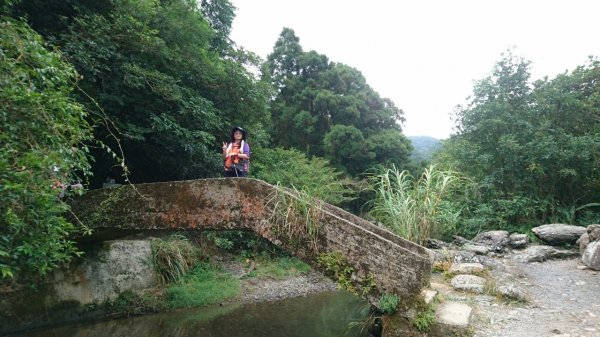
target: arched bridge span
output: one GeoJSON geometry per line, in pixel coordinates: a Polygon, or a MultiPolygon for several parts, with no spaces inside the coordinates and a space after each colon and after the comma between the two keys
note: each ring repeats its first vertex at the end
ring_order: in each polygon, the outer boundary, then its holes
{"type": "Polygon", "coordinates": [[[324,261],[346,267],[344,274],[330,275],[334,278],[345,278],[345,283],[378,307],[381,294],[396,294],[405,299],[415,297],[429,281],[431,266],[429,251],[363,219],[329,204],[309,202],[304,198],[256,179],[204,179],[198,180],[144,184],[90,191],[72,203],[72,209],[79,219],[92,228],[96,236],[105,233],[122,233],[176,230],[221,230],[240,229],[251,230],[320,270],[324,270],[324,261]]]}

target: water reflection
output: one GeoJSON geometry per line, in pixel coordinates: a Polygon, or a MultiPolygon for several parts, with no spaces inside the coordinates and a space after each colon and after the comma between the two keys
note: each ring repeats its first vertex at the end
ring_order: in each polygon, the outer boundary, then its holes
{"type": "Polygon", "coordinates": [[[119,337],[161,337],[165,336],[182,337],[231,337],[235,336],[254,337],[307,337],[367,336],[358,327],[348,328],[351,322],[360,320],[365,316],[361,311],[365,304],[363,300],[345,292],[325,292],[303,297],[282,300],[276,302],[249,304],[196,309],[88,324],[79,324],[28,333],[14,336],[51,337],[57,336],[66,337],[119,337]]]}

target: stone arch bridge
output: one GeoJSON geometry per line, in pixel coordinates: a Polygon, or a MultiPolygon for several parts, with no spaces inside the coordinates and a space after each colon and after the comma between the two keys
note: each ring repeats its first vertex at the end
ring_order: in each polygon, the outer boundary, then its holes
{"type": "Polygon", "coordinates": [[[431,266],[429,251],[365,220],[331,205],[298,195],[291,191],[277,188],[262,181],[253,179],[230,179],[208,179],[120,186],[115,188],[90,191],[72,202],[72,209],[77,218],[94,230],[92,240],[102,240],[139,232],[187,230],[251,230],[318,269],[323,270],[338,282],[343,276],[345,284],[378,307],[381,294],[397,294],[402,300],[412,300],[429,281],[431,266]],[[337,265],[328,272],[324,260],[337,265]]]}

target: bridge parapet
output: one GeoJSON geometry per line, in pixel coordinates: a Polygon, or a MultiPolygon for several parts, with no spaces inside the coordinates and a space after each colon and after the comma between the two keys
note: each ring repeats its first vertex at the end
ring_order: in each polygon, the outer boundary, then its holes
{"type": "Polygon", "coordinates": [[[429,283],[431,264],[428,250],[371,223],[331,205],[320,203],[299,210],[290,203],[306,203],[303,199],[293,193],[254,179],[204,179],[200,180],[144,184],[92,191],[73,202],[72,207],[75,214],[99,236],[109,233],[113,237],[124,233],[175,230],[221,230],[238,229],[251,230],[315,267],[324,271],[324,261],[336,261],[348,274],[332,277],[345,277],[344,284],[368,299],[373,305],[378,306],[381,294],[396,294],[402,298],[409,299],[419,294],[421,288],[429,283]]]}

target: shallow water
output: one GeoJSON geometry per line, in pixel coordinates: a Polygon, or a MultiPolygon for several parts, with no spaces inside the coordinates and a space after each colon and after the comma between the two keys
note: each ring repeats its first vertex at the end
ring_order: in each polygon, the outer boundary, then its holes
{"type": "Polygon", "coordinates": [[[214,307],[194,309],[100,322],[77,324],[24,333],[11,336],[52,337],[58,336],[65,337],[136,337],[161,337],[165,336],[190,337],[232,337],[236,336],[253,337],[327,337],[348,336],[357,337],[368,336],[366,332],[361,332],[359,325],[352,326],[352,322],[358,322],[365,317],[365,301],[346,292],[337,291],[319,293],[303,297],[292,298],[273,302],[245,304],[236,304],[214,307]]]}

